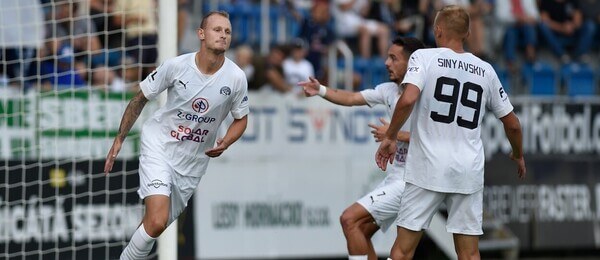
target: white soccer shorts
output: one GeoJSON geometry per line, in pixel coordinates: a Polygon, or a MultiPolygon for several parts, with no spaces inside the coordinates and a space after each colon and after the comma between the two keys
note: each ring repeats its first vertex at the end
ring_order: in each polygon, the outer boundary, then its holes
{"type": "Polygon", "coordinates": [[[137,192],[141,199],[151,195],[164,195],[170,197],[170,207],[168,224],[172,223],[183,211],[187,205],[188,201],[193,194],[202,177],[184,176],[174,171],[171,166],[167,163],[165,159],[158,156],[154,156],[146,154],[141,154],[139,161],[139,170],[140,186],[137,192]]]}
{"type": "Polygon", "coordinates": [[[428,228],[432,218],[439,208],[442,203],[446,204],[448,212],[448,216],[446,228],[449,233],[469,235],[482,235],[482,218],[483,212],[482,208],[483,202],[483,189],[471,194],[444,193],[427,190],[410,183],[406,183],[406,187],[402,197],[403,202],[401,206],[397,221],[397,225],[414,231],[419,231],[428,228]]]}
{"type": "Polygon", "coordinates": [[[403,180],[403,174],[393,173],[394,174],[389,173],[384,179],[376,188],[357,201],[361,205],[368,211],[375,220],[377,225],[379,226],[382,232],[386,232],[390,225],[392,225],[397,217],[401,202],[401,196],[404,190],[405,184],[403,180]]]}

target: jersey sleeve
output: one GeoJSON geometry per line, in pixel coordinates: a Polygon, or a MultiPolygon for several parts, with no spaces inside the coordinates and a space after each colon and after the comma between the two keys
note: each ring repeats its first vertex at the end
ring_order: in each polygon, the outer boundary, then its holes
{"type": "Polygon", "coordinates": [[[426,63],[425,58],[420,50],[417,50],[410,56],[408,64],[407,71],[403,80],[402,85],[410,83],[418,87],[421,92],[424,86],[427,74],[426,69],[426,63]]]}
{"type": "Polygon", "coordinates": [[[363,97],[367,103],[368,107],[372,107],[378,104],[384,104],[386,99],[385,100],[384,94],[382,90],[382,85],[379,85],[374,88],[376,89],[366,89],[361,91],[360,93],[363,97]]]}
{"type": "Polygon", "coordinates": [[[241,74],[240,78],[236,83],[236,88],[235,95],[233,101],[233,105],[231,111],[232,116],[236,119],[240,119],[247,115],[249,112],[248,89],[248,83],[246,79],[245,75],[241,74]]]}
{"type": "Polygon", "coordinates": [[[513,111],[513,107],[506,92],[505,92],[497,75],[492,68],[492,75],[490,92],[488,103],[488,107],[494,114],[497,118],[501,118],[507,115],[512,111],[513,111]]]}
{"type": "Polygon", "coordinates": [[[172,74],[174,64],[171,60],[167,60],[146,77],[141,83],[140,81],[140,87],[145,97],[149,100],[156,98],[161,92],[168,88],[173,86],[173,82],[174,82],[172,74]]]}

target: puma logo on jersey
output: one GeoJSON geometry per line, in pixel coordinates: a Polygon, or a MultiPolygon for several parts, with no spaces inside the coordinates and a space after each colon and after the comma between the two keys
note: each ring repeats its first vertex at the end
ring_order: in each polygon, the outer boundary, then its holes
{"type": "Polygon", "coordinates": [[[186,87],[189,82],[189,81],[185,83],[184,83],[180,80],[177,81],[182,85],[183,85],[184,89],[188,89],[186,87]]]}

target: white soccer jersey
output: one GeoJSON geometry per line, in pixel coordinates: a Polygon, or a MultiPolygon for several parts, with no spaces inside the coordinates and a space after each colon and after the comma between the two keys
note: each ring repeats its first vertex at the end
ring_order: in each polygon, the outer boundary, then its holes
{"type": "Polygon", "coordinates": [[[214,146],[218,128],[222,121],[230,112],[234,118],[239,119],[248,114],[247,82],[244,72],[230,60],[226,57],[222,67],[212,75],[206,75],[200,72],[195,63],[195,53],[189,53],[167,60],[140,83],[141,90],[148,99],[153,99],[164,90],[168,91],[166,104],[158,110],[145,123],[142,130],[141,143],[141,154],[148,153],[165,157],[176,172],[182,175],[202,176],[208,165],[209,158],[204,152],[214,146]]]}
{"type": "Polygon", "coordinates": [[[419,49],[411,55],[407,71],[403,83],[415,84],[422,91],[412,113],[415,121],[411,129],[411,148],[408,153],[405,181],[430,190],[441,192],[471,194],[483,188],[484,151],[480,135],[480,126],[486,107],[492,111],[498,119],[512,112],[513,108],[492,66],[469,53],[457,53],[447,48],[419,49]]]}
{"type": "MultiPolygon", "coordinates": [[[[399,87],[396,83],[388,82],[377,85],[374,89],[367,89],[360,92],[367,103],[371,107],[378,104],[385,105],[388,109],[388,113],[391,119],[397,102],[404,89],[399,87]]],[[[409,145],[409,143],[397,141],[397,149],[392,167],[388,169],[388,174],[403,174],[409,145]]],[[[401,129],[401,131],[409,131],[412,117],[409,117],[408,119],[401,129]]]]}
{"type": "Polygon", "coordinates": [[[303,92],[302,88],[297,84],[300,82],[306,80],[310,77],[314,77],[315,75],[314,68],[312,64],[308,61],[304,59],[299,61],[296,61],[291,58],[286,58],[283,62],[282,66],[285,78],[288,84],[293,87],[293,91],[296,93],[301,93],[303,92]]]}

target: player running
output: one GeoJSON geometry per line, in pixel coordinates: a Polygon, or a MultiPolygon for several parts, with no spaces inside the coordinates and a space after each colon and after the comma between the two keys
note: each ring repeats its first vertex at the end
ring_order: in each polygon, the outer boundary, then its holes
{"type": "MultiPolygon", "coordinates": [[[[385,231],[396,219],[401,203],[400,199],[405,184],[403,180],[405,160],[408,148],[409,132],[408,134],[409,125],[396,132],[397,146],[395,153],[395,161],[393,165],[387,172],[385,179],[372,191],[347,208],[343,213],[340,220],[347,243],[350,260],[357,260],[378,259],[370,239],[378,229],[385,231]]],[[[406,72],[409,56],[418,49],[424,48],[424,44],[415,37],[396,38],[388,50],[388,55],[385,62],[391,81],[377,85],[374,89],[369,89],[358,92],[352,92],[335,89],[331,89],[321,85],[316,79],[312,78],[308,81],[299,83],[303,88],[306,95],[311,96],[318,95],[335,104],[347,106],[360,106],[364,105],[373,106],[379,104],[387,106],[391,114],[398,99],[403,92],[404,88],[400,86],[406,72]]],[[[369,124],[374,130],[372,132],[378,142],[387,129],[387,121],[380,119],[384,125],[380,126],[369,124]]]]}
{"type": "Polygon", "coordinates": [[[419,50],[411,55],[406,75],[402,83],[405,89],[395,108],[391,123],[376,155],[377,164],[384,170],[387,166],[387,162],[393,160],[396,149],[396,132],[405,125],[408,118],[412,117],[410,142],[412,146],[408,152],[405,175],[406,184],[397,221],[398,234],[391,252],[392,259],[396,260],[412,258],[424,229],[428,228],[432,218],[442,203],[446,204],[448,212],[447,231],[453,234],[455,248],[459,259],[479,259],[478,240],[482,233],[484,162],[485,158],[480,133],[480,125],[487,106],[502,123],[512,148],[511,158],[517,163],[519,177],[524,178],[526,171],[522,148],[522,132],[519,120],[492,66],[464,50],[463,44],[469,33],[469,14],[459,6],[447,6],[438,11],[434,24],[434,35],[438,48],[419,50]],[[415,111],[410,114],[415,104],[415,111]]]}
{"type": "Polygon", "coordinates": [[[124,113],[118,133],[107,156],[104,171],[107,173],[111,171],[115,159],[127,134],[137,119],[147,101],[153,99],[167,89],[168,95],[165,105],[157,111],[145,123],[142,130],[139,172],[140,186],[138,193],[143,200],[146,208],[142,222],[121,255],[120,259],[145,259],[151,250],[156,238],[180,215],[206,171],[210,157],[218,157],[243,134],[247,124],[247,116],[249,112],[247,96],[247,82],[244,72],[223,54],[230,46],[232,29],[228,14],[224,12],[210,12],[202,20],[197,33],[201,46],[199,52],[181,55],[167,60],[139,84],[141,90],[130,102],[124,113]],[[217,130],[224,119],[230,113],[234,119],[223,138],[217,140],[217,130]]]}

